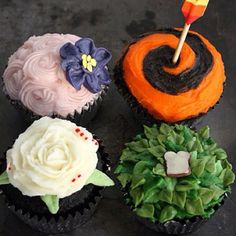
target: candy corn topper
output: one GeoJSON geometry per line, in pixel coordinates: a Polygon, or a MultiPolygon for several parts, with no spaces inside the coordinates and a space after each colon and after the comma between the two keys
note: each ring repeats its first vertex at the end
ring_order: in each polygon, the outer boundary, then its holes
{"type": "Polygon", "coordinates": [[[176,49],[175,54],[173,58],[173,63],[175,64],[178,60],[180,54],[185,40],[187,36],[191,24],[204,15],[206,9],[209,2],[209,0],[185,0],[182,7],[182,12],[184,16],[185,20],[185,25],[180,38],[178,45],[176,49]]]}

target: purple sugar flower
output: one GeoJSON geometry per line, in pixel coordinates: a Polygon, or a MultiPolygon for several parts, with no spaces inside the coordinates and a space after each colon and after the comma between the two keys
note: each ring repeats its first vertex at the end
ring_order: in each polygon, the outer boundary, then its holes
{"type": "Polygon", "coordinates": [[[96,48],[92,39],[86,38],[82,38],[75,43],[75,46],[71,43],[65,43],[60,50],[60,55],[62,60],[61,64],[62,68],[66,73],[67,80],[78,90],[82,87],[80,86],[83,85],[92,93],[97,93],[101,91],[103,85],[107,85],[111,82],[109,75],[106,65],[111,59],[111,53],[107,49],[103,48],[96,48]]]}

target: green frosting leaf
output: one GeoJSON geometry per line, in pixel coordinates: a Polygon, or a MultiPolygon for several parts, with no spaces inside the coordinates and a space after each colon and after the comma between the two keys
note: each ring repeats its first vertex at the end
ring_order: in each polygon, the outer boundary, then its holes
{"type": "Polygon", "coordinates": [[[10,184],[7,172],[5,170],[0,176],[0,185],[3,185],[10,184]]]}
{"type": "Polygon", "coordinates": [[[208,139],[210,136],[210,130],[208,126],[204,126],[206,127],[202,127],[199,131],[198,133],[200,136],[201,137],[204,139],[208,139]]]}
{"type": "Polygon", "coordinates": [[[201,199],[203,204],[208,205],[206,204],[211,203],[209,202],[213,199],[214,195],[213,196],[214,191],[210,189],[206,188],[202,188],[200,189],[199,190],[199,196],[201,199]]]}
{"type": "Polygon", "coordinates": [[[173,201],[172,199],[173,204],[174,204],[180,208],[184,208],[186,202],[186,198],[187,194],[186,192],[179,192],[175,191],[173,194],[173,201]]]}
{"type": "Polygon", "coordinates": [[[225,186],[227,186],[233,183],[234,183],[235,179],[235,176],[231,169],[227,168],[228,169],[224,169],[219,177],[223,182],[225,186]]]}
{"type": "Polygon", "coordinates": [[[154,213],[155,209],[153,205],[151,204],[143,204],[141,208],[136,209],[136,211],[137,215],[138,215],[144,218],[148,218],[153,219],[154,217],[154,213]]]}
{"type": "Polygon", "coordinates": [[[157,126],[149,127],[145,125],[144,126],[144,132],[145,136],[149,139],[156,139],[159,133],[156,127],[157,126]]]}
{"type": "Polygon", "coordinates": [[[216,161],[215,156],[207,158],[210,160],[206,163],[205,169],[209,172],[211,173],[215,172],[216,168],[215,161],[216,161]]]}
{"type": "Polygon", "coordinates": [[[131,189],[134,189],[142,185],[146,182],[145,178],[141,175],[134,175],[132,178],[131,189]]]}
{"type": "Polygon", "coordinates": [[[204,213],[204,209],[202,203],[201,198],[197,198],[196,200],[192,200],[188,199],[186,201],[186,209],[189,214],[194,215],[203,215],[204,213]]]}
{"type": "Polygon", "coordinates": [[[57,196],[53,195],[44,195],[46,196],[41,196],[42,201],[47,205],[48,209],[51,212],[49,213],[56,214],[58,212],[59,208],[59,198],[57,196]]]}
{"type": "Polygon", "coordinates": [[[101,171],[97,169],[95,169],[93,173],[91,175],[86,182],[87,186],[88,184],[92,184],[98,186],[113,186],[114,184],[113,180],[111,179],[105,174],[101,171]]]}
{"type": "Polygon", "coordinates": [[[166,208],[165,206],[161,212],[159,220],[161,224],[162,223],[163,223],[174,218],[177,214],[177,210],[172,206],[166,206],[166,208]]]}
{"type": "Polygon", "coordinates": [[[130,192],[130,194],[134,202],[136,208],[139,204],[140,204],[143,199],[144,195],[142,190],[139,188],[135,188],[137,189],[132,189],[130,192]]]}
{"type": "Polygon", "coordinates": [[[116,170],[117,178],[128,193],[126,199],[127,202],[138,215],[149,219],[154,222],[166,222],[173,219],[183,219],[190,218],[194,216],[201,216],[208,219],[214,212],[214,206],[220,203],[224,197],[225,193],[231,190],[230,186],[235,180],[235,176],[232,170],[232,165],[228,162],[226,152],[221,148],[217,144],[210,136],[209,127],[204,127],[197,132],[195,132],[186,126],[176,124],[172,126],[163,123],[160,127],[153,125],[152,127],[144,126],[144,133],[136,136],[132,142],[128,143],[122,153],[119,164],[116,170]],[[167,151],[188,151],[191,155],[189,163],[191,171],[190,176],[180,177],[169,177],[166,173],[166,163],[164,156],[167,151]]]}
{"type": "Polygon", "coordinates": [[[123,173],[119,175],[118,174],[117,178],[120,182],[123,188],[125,188],[128,182],[130,182],[132,178],[132,175],[127,173],[123,173]]]}
{"type": "Polygon", "coordinates": [[[165,135],[168,135],[172,130],[171,126],[168,125],[164,123],[162,123],[160,127],[160,132],[165,135]]]}
{"type": "Polygon", "coordinates": [[[134,141],[127,144],[125,145],[128,147],[132,150],[136,152],[142,152],[146,150],[147,147],[148,149],[149,145],[148,140],[144,139],[143,139],[139,141],[134,141]]]}
{"type": "Polygon", "coordinates": [[[162,158],[160,159],[163,160],[164,152],[165,154],[166,150],[163,146],[159,145],[154,147],[148,148],[148,151],[154,156],[158,158],[162,158]]]}
{"type": "Polygon", "coordinates": [[[166,175],[166,171],[163,165],[162,164],[158,164],[152,169],[154,170],[152,170],[154,174],[159,175],[165,177],[166,175]]]}
{"type": "Polygon", "coordinates": [[[205,158],[201,159],[199,159],[193,160],[195,159],[190,159],[190,162],[192,173],[198,177],[202,175],[204,171],[206,163],[209,160],[205,158]]]}

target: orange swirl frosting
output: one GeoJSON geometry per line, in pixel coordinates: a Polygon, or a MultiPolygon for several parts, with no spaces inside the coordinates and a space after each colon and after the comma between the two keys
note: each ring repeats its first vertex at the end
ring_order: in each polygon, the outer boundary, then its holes
{"type": "MultiPolygon", "coordinates": [[[[147,110],[152,116],[158,120],[162,120],[171,123],[176,122],[195,117],[201,114],[205,113],[217,103],[221,96],[223,91],[223,86],[225,79],[224,65],[220,54],[216,49],[206,38],[195,32],[191,31],[191,33],[199,37],[213,57],[213,64],[208,73],[204,74],[204,78],[198,86],[185,92],[174,95],[163,92],[158,89],[153,87],[146,78],[143,69],[143,61],[149,52],[157,48],[167,45],[172,48],[176,48],[178,43],[178,37],[169,33],[155,33],[142,38],[130,46],[123,60],[123,78],[131,94],[135,97],[139,104],[147,110]]],[[[163,70],[173,75],[177,75],[184,71],[185,71],[194,66],[196,56],[194,50],[186,43],[185,43],[182,50],[178,66],[171,68],[163,67],[163,70]]]]}

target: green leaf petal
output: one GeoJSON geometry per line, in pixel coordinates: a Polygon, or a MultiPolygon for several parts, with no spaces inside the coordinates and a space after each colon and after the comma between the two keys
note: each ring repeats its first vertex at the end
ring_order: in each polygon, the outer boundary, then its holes
{"type": "Polygon", "coordinates": [[[187,199],[185,207],[187,212],[192,215],[200,215],[204,214],[204,210],[201,199],[199,198],[195,199],[197,200],[193,200],[187,199]]]}
{"type": "Polygon", "coordinates": [[[184,125],[183,131],[183,135],[186,142],[188,142],[192,140],[193,136],[190,130],[190,129],[185,126],[184,125]]]}
{"type": "Polygon", "coordinates": [[[152,166],[152,163],[145,161],[141,161],[137,163],[136,164],[134,167],[133,171],[133,175],[143,174],[143,173],[147,167],[148,168],[150,166],[152,166]]]}
{"type": "Polygon", "coordinates": [[[93,173],[91,175],[86,182],[87,186],[88,184],[92,184],[98,186],[113,186],[114,184],[113,180],[106,175],[106,174],[101,171],[97,169],[95,169],[93,173]]]}
{"type": "Polygon", "coordinates": [[[146,150],[149,146],[148,140],[147,139],[143,139],[139,141],[134,141],[126,144],[126,146],[130,148],[132,150],[136,152],[142,152],[146,150]]]}
{"type": "Polygon", "coordinates": [[[0,185],[3,185],[10,184],[7,172],[5,170],[0,176],[0,185]]]}
{"type": "Polygon", "coordinates": [[[222,160],[227,158],[227,154],[226,153],[223,149],[219,148],[215,151],[216,157],[218,160],[222,160]]]}
{"type": "Polygon", "coordinates": [[[159,175],[165,177],[166,176],[166,172],[164,166],[162,164],[158,164],[152,169],[154,170],[152,170],[154,174],[159,175]]]}
{"type": "Polygon", "coordinates": [[[160,223],[163,223],[167,221],[172,220],[177,214],[177,210],[172,206],[166,206],[166,208],[165,206],[161,212],[159,219],[160,223]]]}
{"type": "Polygon", "coordinates": [[[195,159],[190,159],[190,164],[192,173],[198,177],[202,175],[204,171],[206,163],[209,160],[206,158],[201,158],[203,159],[199,159],[193,160],[195,159]]]}
{"type": "Polygon", "coordinates": [[[138,176],[133,176],[132,179],[131,189],[134,189],[142,185],[146,182],[145,178],[141,175],[136,175],[138,176]]]}
{"type": "Polygon", "coordinates": [[[213,198],[214,200],[218,200],[220,197],[221,196],[226,192],[219,187],[215,185],[213,185],[209,188],[213,191],[213,198]]]}
{"type": "Polygon", "coordinates": [[[223,182],[225,186],[227,186],[233,183],[234,183],[235,179],[235,176],[232,170],[228,168],[226,169],[224,169],[219,177],[223,182]]]}
{"type": "Polygon", "coordinates": [[[165,135],[168,135],[172,130],[171,126],[168,125],[164,123],[162,123],[160,127],[160,132],[165,135]]]}
{"type": "Polygon", "coordinates": [[[144,132],[145,136],[149,139],[156,139],[157,135],[159,134],[158,130],[156,126],[150,127],[146,126],[145,124],[144,126],[144,132]]]}
{"type": "Polygon", "coordinates": [[[164,144],[166,145],[166,149],[169,151],[179,152],[180,151],[186,151],[186,147],[181,145],[176,144],[170,141],[165,141],[164,144]]]}
{"type": "Polygon", "coordinates": [[[172,204],[173,192],[173,191],[168,189],[164,189],[159,192],[158,199],[164,202],[166,202],[170,204],[172,204]]]}
{"type": "Polygon", "coordinates": [[[215,157],[210,157],[208,158],[209,160],[206,164],[205,168],[208,172],[213,173],[211,172],[215,172],[216,168],[215,161],[215,157]]]}
{"type": "Polygon", "coordinates": [[[199,188],[199,185],[197,180],[191,180],[186,179],[179,181],[177,185],[175,186],[175,190],[181,192],[185,192],[190,190],[199,188]]]}
{"type": "Polygon", "coordinates": [[[123,163],[119,165],[118,165],[114,172],[115,174],[128,173],[126,172],[131,173],[132,173],[133,169],[133,165],[132,165],[129,163],[123,163]]]}
{"type": "Polygon", "coordinates": [[[183,209],[185,205],[186,201],[186,192],[180,192],[174,191],[173,196],[172,203],[179,207],[183,209]]]}
{"type": "Polygon", "coordinates": [[[136,208],[142,201],[144,196],[142,189],[138,188],[132,190],[131,189],[130,194],[134,202],[136,208]]]}
{"type": "Polygon", "coordinates": [[[148,151],[154,156],[158,158],[162,158],[163,159],[164,154],[166,151],[166,150],[163,146],[159,145],[157,146],[155,146],[148,148],[148,151]]]}
{"type": "Polygon", "coordinates": [[[203,188],[199,189],[199,196],[201,199],[203,204],[206,205],[212,200],[214,196],[213,193],[214,193],[213,190],[206,188],[203,188]]]}
{"type": "Polygon", "coordinates": [[[120,182],[123,188],[126,188],[124,187],[128,184],[127,183],[131,181],[132,177],[132,175],[127,173],[123,173],[118,176],[117,177],[117,178],[120,182]]]}
{"type": "Polygon", "coordinates": [[[204,139],[208,139],[210,136],[210,128],[207,126],[203,127],[199,130],[198,134],[201,136],[199,137],[202,137],[204,139]]]}
{"type": "Polygon", "coordinates": [[[155,209],[153,205],[151,204],[143,204],[141,208],[136,209],[137,216],[138,214],[140,217],[152,219],[154,218],[154,213],[155,209]]]}
{"type": "Polygon", "coordinates": [[[52,214],[56,214],[58,212],[59,208],[59,198],[55,195],[44,195],[46,196],[41,196],[42,201],[47,205],[48,209],[52,214]]]}

